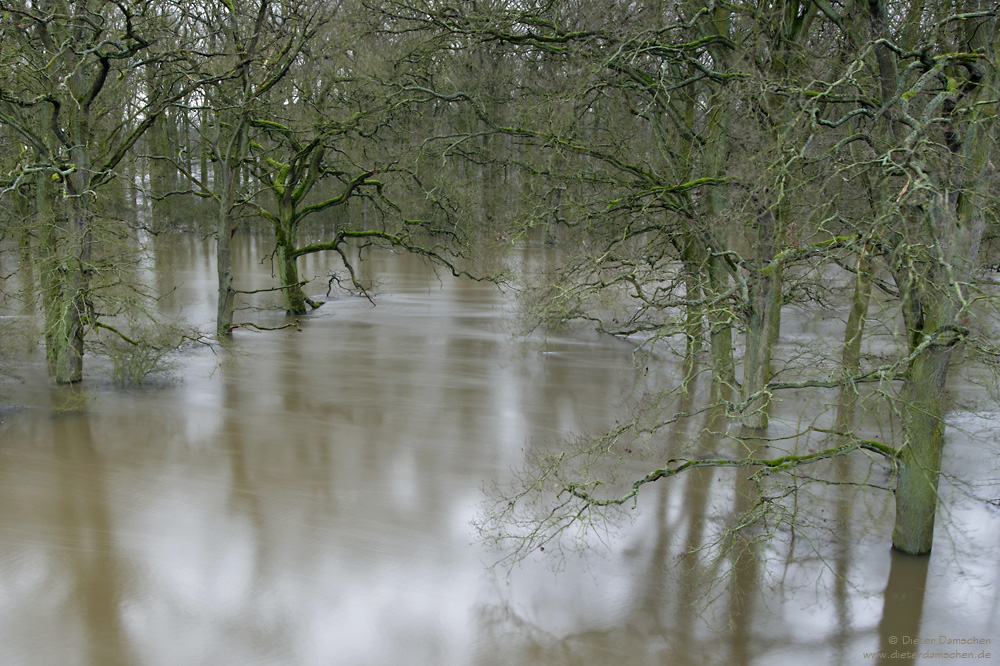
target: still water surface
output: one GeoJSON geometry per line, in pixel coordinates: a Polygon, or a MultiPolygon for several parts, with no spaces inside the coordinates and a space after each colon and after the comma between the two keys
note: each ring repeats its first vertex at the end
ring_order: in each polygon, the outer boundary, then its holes
{"type": "MultiPolygon", "coordinates": [[[[91,362],[82,410],[58,410],[70,391],[50,387],[36,363],[4,400],[22,407],[0,416],[0,665],[393,665],[820,664],[917,663],[913,660],[865,658],[865,652],[902,647],[907,637],[979,637],[1000,656],[1000,509],[949,487],[933,558],[905,558],[889,552],[891,505],[883,495],[869,498],[834,540],[780,558],[780,566],[740,560],[714,588],[691,583],[713,579],[706,565],[682,554],[705,523],[726,509],[722,475],[676,479],[643,495],[633,521],[587,558],[570,557],[557,574],[542,552],[509,573],[486,566],[498,556],[481,545],[472,526],[487,481],[506,481],[531,446],[610,427],[652,379],[634,371],[630,344],[582,333],[526,341],[509,336],[510,299],[488,286],[436,276],[419,260],[376,253],[365,265],[383,281],[376,307],[356,297],[330,302],[295,328],[269,333],[237,331],[233,354],[193,348],[180,359],[175,382],[140,389],[120,390],[100,379],[101,365],[91,362]]],[[[150,283],[166,294],[162,308],[209,329],[214,311],[212,247],[192,237],[156,241],[150,283]]],[[[996,414],[954,414],[948,462],[957,475],[997,479],[996,414]]],[[[242,238],[237,282],[244,290],[271,286],[265,246],[242,238]]],[[[275,309],[243,313],[265,326],[284,323],[285,315],[275,309]]],[[[922,663],[992,663],[995,659],[924,659],[922,663]]],[[[305,274],[323,273],[322,258],[311,258],[305,274]]],[[[973,489],[979,498],[1000,495],[991,485],[973,489]]]]}

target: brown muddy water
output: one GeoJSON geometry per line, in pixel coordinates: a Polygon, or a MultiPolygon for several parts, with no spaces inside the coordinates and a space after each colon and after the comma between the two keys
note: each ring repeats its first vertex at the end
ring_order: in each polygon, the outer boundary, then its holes
{"type": "MultiPolygon", "coordinates": [[[[416,259],[374,253],[365,265],[382,277],[376,308],[362,298],[339,298],[290,329],[266,333],[238,330],[231,353],[195,347],[179,357],[172,381],[134,389],[119,389],[101,377],[108,369],[91,358],[83,392],[51,387],[36,360],[14,367],[19,379],[4,384],[0,429],[0,664],[5,666],[230,665],[655,665],[983,664],[1000,662],[1000,509],[986,500],[1000,498],[996,408],[951,414],[946,471],[973,484],[945,483],[934,555],[913,559],[890,553],[892,498],[876,492],[812,494],[812,514],[830,512],[833,530],[781,535],[759,556],[719,560],[684,555],[738,508],[731,474],[695,474],[650,486],[627,521],[584,557],[538,553],[510,571],[488,567],[499,556],[480,543],[472,524],[490,480],[508,481],[528,450],[612,426],[657,378],[634,370],[631,344],[578,332],[526,340],[510,336],[511,299],[490,286],[440,277],[416,259]]],[[[153,243],[149,284],[166,293],[163,310],[210,330],[214,310],[213,248],[193,236],[153,243]]],[[[266,244],[243,238],[236,282],[244,290],[272,285],[266,244]]],[[[286,321],[276,308],[241,314],[266,326],[286,321]]],[[[323,274],[323,258],[312,258],[304,274],[323,274]]],[[[979,388],[959,387],[976,403],[979,388]]],[[[806,326],[801,335],[825,335],[806,326]]]]}

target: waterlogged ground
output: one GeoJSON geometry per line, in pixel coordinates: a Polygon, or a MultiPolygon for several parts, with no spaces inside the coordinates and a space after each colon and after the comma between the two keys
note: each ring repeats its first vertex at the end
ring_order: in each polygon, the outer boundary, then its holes
{"type": "MultiPolygon", "coordinates": [[[[883,493],[819,490],[801,501],[809,527],[800,532],[777,529],[771,546],[720,559],[685,554],[740,512],[736,475],[707,470],[649,487],[627,520],[585,558],[538,552],[510,571],[487,566],[500,556],[481,545],[472,526],[489,480],[507,482],[528,451],[613,425],[658,379],[635,371],[629,344],[580,332],[531,341],[510,337],[509,300],[489,286],[434,277],[419,261],[384,253],[365,265],[384,277],[376,308],[363,299],[341,298],[279,333],[237,331],[233,354],[194,347],[177,360],[173,381],[123,391],[99,376],[109,369],[93,362],[83,392],[50,387],[36,361],[16,367],[21,381],[5,383],[0,426],[0,665],[458,665],[755,664],[995,663],[1000,660],[1000,501],[996,408],[954,413],[950,422],[946,472],[968,483],[947,483],[933,557],[909,558],[890,553],[891,498],[883,493]]],[[[211,247],[186,236],[157,242],[148,283],[166,294],[163,309],[208,327],[214,311],[211,247]]],[[[242,239],[238,284],[247,290],[271,285],[270,268],[256,261],[267,249],[242,239]]],[[[280,311],[242,313],[263,325],[286,322],[280,311]]],[[[786,400],[776,421],[801,419],[802,406],[786,400]]],[[[971,403],[988,404],[972,385],[955,387],[971,403]]],[[[639,473],[651,464],[637,452],[624,471],[639,473]]],[[[322,273],[321,260],[313,259],[306,272],[322,273]]]]}

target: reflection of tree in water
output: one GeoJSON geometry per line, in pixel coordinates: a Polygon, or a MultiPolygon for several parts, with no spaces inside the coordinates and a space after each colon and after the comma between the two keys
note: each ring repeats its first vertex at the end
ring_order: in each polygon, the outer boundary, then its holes
{"type": "MultiPolygon", "coordinates": [[[[637,512],[627,545],[610,536],[612,550],[621,549],[634,572],[628,613],[600,628],[561,638],[546,636],[544,617],[533,623],[519,617],[520,637],[532,645],[549,645],[556,659],[573,645],[608,648],[639,639],[673,663],[703,663],[705,654],[718,654],[724,644],[727,664],[747,664],[767,652],[818,650],[848,664],[857,657],[850,651],[866,633],[848,613],[855,588],[851,585],[853,541],[863,542],[865,534],[853,524],[874,522],[866,512],[885,510],[880,502],[871,507],[856,501],[872,474],[868,465],[837,457],[823,474],[810,467],[810,474],[769,475],[767,465],[742,465],[732,469],[692,469],[680,478],[652,487],[640,506],[651,507],[648,515],[637,512]],[[829,621],[825,630],[799,636],[783,636],[787,600],[801,599],[803,592],[829,621]]],[[[695,411],[697,418],[678,420],[661,433],[662,451],[648,441],[606,438],[597,443],[604,461],[615,457],[614,464],[599,469],[592,458],[562,477],[567,467],[543,469],[535,499],[572,494],[567,478],[582,479],[581,468],[589,474],[587,492],[606,487],[610,496],[629,489],[614,485],[615,473],[643,467],[643,445],[648,453],[665,458],[766,460],[789,454],[788,441],[761,438],[759,430],[730,428],[724,405],[712,409],[695,411]]],[[[556,539],[532,541],[537,526],[566,531],[570,545],[586,550],[603,538],[594,519],[578,520],[571,525],[547,525],[522,512],[521,537],[550,553],[567,543],[559,533],[556,539]],[[592,536],[579,529],[581,522],[596,532],[592,536]]],[[[689,413],[702,397],[693,383],[690,394],[679,396],[671,409],[689,413]]],[[[613,503],[598,508],[611,531],[617,529],[616,516],[629,515],[613,503]]],[[[560,501],[555,504],[540,502],[531,509],[548,511],[560,501]]]]}
{"type": "Polygon", "coordinates": [[[916,663],[916,659],[912,657],[902,659],[890,657],[896,651],[908,653],[918,652],[922,646],[901,643],[902,637],[914,637],[922,635],[920,631],[929,562],[929,558],[909,555],[893,551],[887,585],[883,594],[883,610],[882,619],[879,625],[879,648],[886,656],[878,661],[879,665],[916,663]]]}
{"type": "MultiPolygon", "coordinates": [[[[136,663],[122,623],[127,591],[134,588],[133,576],[122,552],[117,530],[109,508],[109,490],[105,473],[105,463],[95,447],[89,414],[83,413],[70,413],[53,416],[53,440],[56,444],[54,453],[61,463],[56,466],[59,476],[57,488],[56,520],[68,546],[61,552],[67,560],[64,570],[73,578],[74,592],[71,596],[83,628],[86,655],[85,662],[92,665],[123,666],[136,663]]],[[[62,393],[75,390],[67,387],[53,390],[62,393]]]]}

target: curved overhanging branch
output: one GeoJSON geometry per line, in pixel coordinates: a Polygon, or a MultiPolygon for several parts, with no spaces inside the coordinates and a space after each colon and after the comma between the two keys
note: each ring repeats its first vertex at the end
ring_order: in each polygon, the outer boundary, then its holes
{"type": "Polygon", "coordinates": [[[655,470],[633,483],[629,492],[619,497],[607,498],[597,498],[582,484],[558,480],[561,490],[585,502],[588,506],[599,507],[622,505],[630,502],[635,503],[641,487],[652,482],[678,475],[693,469],[706,467],[721,468],[759,468],[751,478],[758,479],[763,476],[777,472],[788,471],[801,466],[863,450],[878,454],[894,463],[898,453],[896,449],[875,440],[866,440],[854,437],[848,433],[835,433],[829,430],[812,428],[811,430],[850,438],[849,443],[802,455],[791,454],[769,459],[753,457],[735,458],[670,459],[664,467],[655,470]]]}
{"type": "MultiPolygon", "coordinates": [[[[851,455],[858,451],[883,458],[894,471],[899,454],[896,449],[881,442],[859,438],[850,433],[813,427],[806,430],[834,437],[843,444],[803,454],[789,454],[772,458],[752,456],[733,458],[722,456],[687,459],[670,458],[665,465],[634,481],[628,491],[618,496],[602,497],[596,493],[605,484],[600,481],[572,482],[563,477],[563,472],[577,455],[565,452],[540,459],[528,476],[523,477],[512,494],[495,484],[477,526],[486,541],[508,552],[494,564],[510,566],[536,551],[544,551],[550,546],[557,551],[565,550],[564,538],[568,538],[580,547],[585,546],[584,535],[613,523],[615,512],[637,507],[639,492],[645,485],[699,468],[725,468],[754,470],[748,481],[759,484],[765,476],[784,472],[801,479],[801,473],[794,470],[808,465],[851,455]]],[[[840,479],[829,483],[857,485],[853,480],[840,479]]],[[[868,487],[887,490],[884,486],[865,482],[868,487]]],[[[792,488],[784,491],[781,498],[795,492],[792,488]]],[[[757,518],[751,517],[740,526],[748,525],[757,518]]],[[[605,448],[608,438],[602,438],[601,448],[605,448]]],[[[764,512],[763,504],[757,507],[764,512]]]]}
{"type": "Polygon", "coordinates": [[[295,258],[308,254],[324,251],[338,251],[341,245],[348,239],[358,239],[370,241],[383,241],[395,248],[426,257],[436,264],[447,268],[454,277],[465,277],[478,281],[495,281],[493,278],[478,276],[458,267],[454,261],[446,256],[435,247],[426,247],[415,243],[406,235],[398,234],[377,230],[341,230],[332,241],[313,244],[299,248],[290,253],[295,258]]]}

